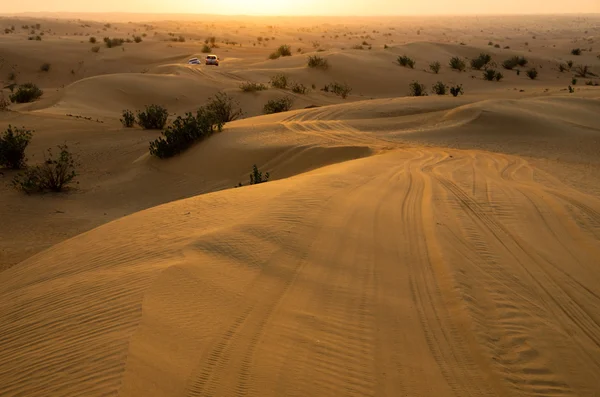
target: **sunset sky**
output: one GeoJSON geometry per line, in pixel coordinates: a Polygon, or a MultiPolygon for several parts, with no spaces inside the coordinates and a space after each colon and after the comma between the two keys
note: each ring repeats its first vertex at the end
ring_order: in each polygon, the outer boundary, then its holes
{"type": "Polygon", "coordinates": [[[105,0],[92,2],[79,0],[22,0],[18,1],[0,1],[0,13],[32,12],[41,11],[102,12],[136,12],[183,13],[254,15],[387,15],[426,14],[459,14],[463,13],[476,14],[503,13],[600,13],[600,0],[579,0],[573,3],[562,0],[504,0],[490,3],[479,0],[456,0],[452,1],[442,0],[419,1],[385,0],[222,0],[127,0],[105,0]]]}

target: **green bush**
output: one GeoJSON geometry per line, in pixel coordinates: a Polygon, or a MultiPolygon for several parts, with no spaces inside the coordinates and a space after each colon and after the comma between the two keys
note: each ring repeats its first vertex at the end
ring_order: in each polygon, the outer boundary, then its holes
{"type": "Polygon", "coordinates": [[[275,88],[282,89],[286,89],[288,86],[288,79],[285,75],[281,74],[277,74],[270,79],[270,85],[275,88]]]}
{"type": "Polygon", "coordinates": [[[133,113],[129,110],[124,110],[122,114],[122,118],[120,120],[124,127],[128,128],[132,128],[134,125],[135,121],[135,117],[133,113]]]}
{"type": "Polygon", "coordinates": [[[214,120],[217,123],[222,125],[235,120],[241,117],[243,113],[241,109],[238,106],[240,105],[234,99],[224,92],[219,92],[213,97],[209,99],[205,107],[208,113],[212,114],[214,120]]]}
{"type": "Polygon", "coordinates": [[[458,57],[452,57],[450,61],[449,62],[450,67],[455,70],[461,71],[465,70],[466,66],[465,62],[461,59],[458,57]]]}
{"type": "Polygon", "coordinates": [[[60,151],[58,158],[54,158],[52,150],[48,148],[48,155],[42,164],[32,167],[27,168],[23,174],[17,176],[13,181],[14,187],[27,193],[39,193],[47,191],[60,192],[73,182],[77,175],[76,170],[76,163],[72,155],[69,151],[67,145],[58,146],[60,151]]]}
{"type": "Polygon", "coordinates": [[[441,68],[441,66],[440,62],[436,62],[438,61],[431,63],[429,66],[430,70],[436,74],[438,74],[441,68]]]}
{"type": "Polygon", "coordinates": [[[183,117],[179,115],[170,126],[166,130],[162,132],[162,136],[150,143],[149,151],[151,155],[161,158],[166,158],[174,156],[184,151],[190,147],[196,142],[200,141],[208,137],[217,131],[221,131],[224,125],[218,122],[214,114],[205,108],[200,108],[195,115],[188,113],[183,117]]]}
{"type": "Polygon", "coordinates": [[[32,137],[32,131],[24,128],[12,127],[10,124],[8,127],[0,137],[0,166],[5,168],[14,169],[19,169],[25,167],[26,163],[25,150],[29,143],[32,137]]]}
{"type": "Polygon", "coordinates": [[[137,121],[140,126],[145,129],[163,129],[166,124],[168,116],[168,112],[167,109],[159,105],[153,104],[145,107],[145,111],[138,112],[137,117],[137,121]]]}
{"type": "Polygon", "coordinates": [[[308,87],[307,87],[300,83],[294,82],[293,82],[290,87],[292,91],[293,92],[299,94],[305,94],[309,91],[308,87]]]}
{"type": "Polygon", "coordinates": [[[268,89],[268,87],[261,83],[248,82],[240,84],[240,89],[245,92],[254,92],[266,90],[268,89]]]}
{"type": "Polygon", "coordinates": [[[527,65],[528,62],[526,58],[517,56],[514,56],[504,61],[502,65],[505,69],[510,70],[518,66],[523,66],[527,65]]]}
{"type": "Polygon", "coordinates": [[[578,79],[576,78],[572,78],[572,82],[571,80],[572,85],[576,85],[578,81],[578,79]]]}
{"type": "Polygon", "coordinates": [[[312,56],[309,56],[308,65],[308,67],[313,68],[321,69],[325,70],[329,68],[329,64],[327,60],[327,59],[324,58],[316,55],[312,56]]]}
{"type": "Polygon", "coordinates": [[[400,55],[397,59],[398,64],[404,67],[414,68],[414,67],[416,63],[414,60],[409,57],[405,55],[401,56],[400,55]]]}
{"type": "Polygon", "coordinates": [[[268,182],[268,180],[270,176],[271,175],[267,172],[263,178],[262,172],[259,171],[257,166],[253,164],[253,170],[251,174],[250,175],[250,185],[260,184],[261,183],[268,182]]]}
{"type": "Polygon", "coordinates": [[[26,84],[19,85],[16,92],[10,95],[10,100],[14,103],[26,103],[31,102],[39,98],[43,95],[43,91],[33,83],[24,83],[26,84]]]}
{"type": "Polygon", "coordinates": [[[582,51],[580,48],[576,48],[571,50],[571,54],[577,56],[581,55],[582,51]]]}
{"type": "Polygon", "coordinates": [[[491,62],[491,56],[488,54],[482,53],[476,58],[471,60],[471,68],[476,70],[480,70],[491,62]]]}
{"type": "Polygon", "coordinates": [[[447,87],[443,82],[439,81],[437,83],[433,85],[432,90],[432,92],[438,95],[446,95],[448,86],[447,87]]]}
{"type": "Polygon", "coordinates": [[[280,99],[274,100],[270,100],[264,105],[263,110],[263,114],[270,114],[284,112],[290,110],[293,104],[293,99],[287,96],[280,99]]]}
{"type": "Polygon", "coordinates": [[[569,68],[572,68],[573,66],[573,62],[574,61],[571,60],[567,61],[567,64],[569,68]]]}
{"type": "Polygon", "coordinates": [[[269,58],[272,59],[276,59],[280,57],[291,56],[292,54],[291,47],[288,45],[281,45],[275,52],[271,54],[269,58]]]}
{"type": "Polygon", "coordinates": [[[321,91],[327,92],[331,92],[338,96],[343,97],[341,98],[346,99],[349,94],[351,93],[352,89],[347,83],[341,83],[335,82],[324,86],[321,91]]]}
{"type": "Polygon", "coordinates": [[[413,82],[409,84],[409,95],[412,96],[427,96],[425,84],[421,84],[417,81],[413,81],[413,82]]]}
{"type": "Polygon", "coordinates": [[[43,72],[49,72],[51,67],[52,66],[48,63],[45,63],[41,65],[40,70],[43,72]]]}
{"type": "Polygon", "coordinates": [[[497,70],[492,69],[488,69],[483,72],[484,81],[485,80],[490,81],[497,80],[495,81],[500,81],[503,77],[502,73],[495,71],[497,70]]]}
{"type": "Polygon", "coordinates": [[[534,68],[527,70],[526,73],[529,78],[533,80],[536,79],[536,78],[538,74],[537,70],[534,68]]]}
{"type": "Polygon", "coordinates": [[[456,86],[450,87],[450,93],[455,97],[456,97],[460,94],[462,94],[464,93],[463,90],[462,85],[458,85],[456,86]]]}

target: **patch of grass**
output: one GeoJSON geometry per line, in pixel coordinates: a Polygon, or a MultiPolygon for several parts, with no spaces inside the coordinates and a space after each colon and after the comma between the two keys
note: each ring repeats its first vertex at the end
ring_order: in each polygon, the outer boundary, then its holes
{"type": "Polygon", "coordinates": [[[476,58],[471,60],[471,68],[476,70],[480,70],[490,63],[491,61],[491,56],[488,54],[482,53],[476,58]]]}
{"type": "Polygon", "coordinates": [[[36,85],[32,83],[24,83],[26,84],[19,85],[16,92],[10,95],[11,102],[16,103],[26,103],[34,101],[39,98],[43,95],[43,91],[36,85]]]}
{"type": "Polygon", "coordinates": [[[463,90],[462,85],[455,85],[457,86],[450,87],[450,93],[455,97],[456,97],[460,94],[464,94],[463,90]]]}
{"type": "Polygon", "coordinates": [[[147,129],[162,129],[165,127],[168,117],[168,110],[160,105],[151,104],[146,106],[144,111],[138,112],[137,117],[137,122],[142,128],[147,129]]]}
{"type": "Polygon", "coordinates": [[[197,142],[207,138],[215,132],[222,130],[223,124],[218,122],[215,115],[205,108],[200,108],[195,115],[187,112],[185,116],[178,116],[168,128],[162,132],[162,136],[150,143],[149,151],[151,155],[160,158],[165,158],[172,157],[184,151],[197,142]]]}
{"type": "Polygon", "coordinates": [[[129,110],[124,110],[122,113],[122,117],[120,120],[124,127],[128,128],[132,128],[134,125],[135,121],[135,117],[134,113],[129,110]]]}
{"type": "Polygon", "coordinates": [[[431,63],[429,66],[430,70],[436,74],[438,74],[441,68],[441,66],[440,62],[436,62],[438,61],[431,63]]]}
{"type": "Polygon", "coordinates": [[[269,88],[267,86],[261,83],[249,82],[244,83],[240,84],[240,89],[244,92],[254,92],[266,90],[269,88]]]}
{"type": "Polygon", "coordinates": [[[280,99],[274,100],[270,100],[264,105],[263,110],[263,114],[271,114],[289,111],[293,105],[293,101],[291,97],[287,96],[280,99]]]}
{"type": "Polygon", "coordinates": [[[326,70],[330,67],[328,60],[322,57],[315,55],[313,56],[309,56],[308,63],[308,67],[313,68],[319,69],[326,70]]]}
{"type": "Polygon", "coordinates": [[[239,103],[226,93],[224,92],[219,92],[214,97],[210,98],[205,106],[206,110],[213,115],[214,120],[219,124],[224,124],[235,120],[241,117],[243,113],[239,107],[239,103]]]}
{"type": "Polygon", "coordinates": [[[398,64],[404,67],[414,68],[414,67],[416,63],[413,59],[405,55],[401,56],[400,55],[397,59],[398,64]]]}
{"type": "Polygon", "coordinates": [[[45,72],[49,72],[51,68],[51,65],[49,63],[45,63],[41,65],[40,70],[40,71],[45,72]]]}
{"type": "Polygon", "coordinates": [[[270,85],[274,88],[283,89],[287,89],[288,85],[288,77],[283,74],[277,74],[270,79],[270,85]]]}
{"type": "Polygon", "coordinates": [[[427,96],[426,87],[425,85],[420,83],[417,81],[413,81],[413,82],[409,84],[409,96],[413,96],[417,97],[420,96],[427,96]]]}
{"type": "Polygon", "coordinates": [[[23,174],[17,176],[13,181],[13,186],[17,189],[23,191],[28,194],[33,193],[40,193],[48,191],[56,192],[60,192],[73,183],[77,175],[76,168],[76,162],[73,156],[69,151],[67,145],[58,145],[59,155],[55,158],[51,149],[47,149],[47,156],[44,156],[44,162],[40,165],[27,168],[23,174]]]}
{"type": "Polygon", "coordinates": [[[450,67],[454,70],[461,71],[465,70],[466,66],[465,61],[458,57],[452,57],[449,62],[450,67]]]}
{"type": "Polygon", "coordinates": [[[25,168],[26,164],[25,150],[31,140],[33,131],[23,128],[13,127],[10,124],[0,137],[0,166],[4,168],[13,169],[25,168]]]}
{"type": "Polygon", "coordinates": [[[443,82],[439,81],[437,83],[433,85],[432,89],[432,93],[433,93],[437,95],[446,95],[448,87],[443,83],[443,82]]]}
{"type": "Polygon", "coordinates": [[[325,92],[331,92],[338,96],[343,97],[341,98],[346,99],[349,94],[351,93],[352,89],[347,83],[341,83],[336,82],[325,85],[321,90],[325,92]]]}
{"type": "Polygon", "coordinates": [[[537,78],[538,74],[537,70],[534,68],[532,68],[528,70],[527,69],[526,73],[529,78],[533,80],[537,78]]]}

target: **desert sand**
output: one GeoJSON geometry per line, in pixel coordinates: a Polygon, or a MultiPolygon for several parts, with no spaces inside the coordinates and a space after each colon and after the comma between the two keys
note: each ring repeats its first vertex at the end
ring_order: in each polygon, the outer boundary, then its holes
{"type": "Polygon", "coordinates": [[[10,124],[36,130],[27,152],[30,163],[40,162],[44,149],[66,142],[79,160],[77,187],[63,194],[24,195],[10,186],[15,171],[2,170],[0,177],[0,396],[598,396],[600,385],[600,87],[584,83],[600,83],[600,15],[403,18],[286,18],[120,15],[37,15],[0,17],[0,81],[9,86],[8,73],[15,72],[17,83],[36,82],[45,92],[41,99],[0,112],[0,133],[10,124]],[[163,161],[148,155],[148,143],[161,132],[124,128],[119,121],[123,109],[139,110],[151,103],[167,106],[173,117],[196,109],[221,90],[238,100],[245,116],[177,157],[163,161]],[[498,82],[483,80],[481,70],[452,71],[447,62],[453,56],[471,59],[483,52],[490,54],[505,78],[498,82]],[[245,81],[265,83],[277,72],[313,88],[306,96],[277,89],[245,94],[238,86],[245,81]],[[430,88],[436,81],[463,86],[465,95],[409,97],[408,84],[416,80],[430,88]],[[208,36],[216,36],[221,66],[187,65],[188,58],[202,57],[201,47],[208,36]],[[578,80],[573,93],[567,92],[575,73],[557,69],[567,61],[589,66],[593,74],[578,80]],[[262,116],[266,100],[293,96],[292,111],[262,116]],[[354,89],[346,100],[318,89],[332,81],[346,82],[354,89]],[[144,41],[110,49],[102,46],[102,37],[130,37],[144,33],[144,41]],[[272,176],[268,183],[232,188],[240,182],[246,183],[253,164],[272,176]],[[499,65],[514,54],[530,61],[518,74],[499,65]],[[307,68],[308,55],[324,56],[332,66],[326,71],[307,68]],[[270,60],[268,55],[283,43],[292,46],[293,56],[270,60]],[[396,58],[405,54],[417,60],[414,69],[398,66],[396,58]],[[26,40],[36,22],[43,40],[26,40]],[[98,38],[101,50],[91,52],[90,36],[98,38]],[[534,66],[539,77],[532,81],[523,72],[534,66]],[[437,75],[427,65],[438,60],[443,67],[437,75]],[[39,71],[43,62],[52,64],[48,72],[39,71]],[[580,56],[570,55],[573,48],[585,49],[580,56]],[[169,41],[183,34],[185,42],[169,41]],[[16,32],[1,34],[14,24],[16,32]]]}

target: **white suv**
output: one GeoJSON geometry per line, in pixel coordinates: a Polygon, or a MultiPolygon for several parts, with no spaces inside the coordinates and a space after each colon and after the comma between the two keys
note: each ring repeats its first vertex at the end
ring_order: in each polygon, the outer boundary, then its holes
{"type": "Polygon", "coordinates": [[[206,56],[205,64],[208,65],[212,65],[219,66],[219,58],[215,55],[214,55],[211,54],[206,56]]]}

